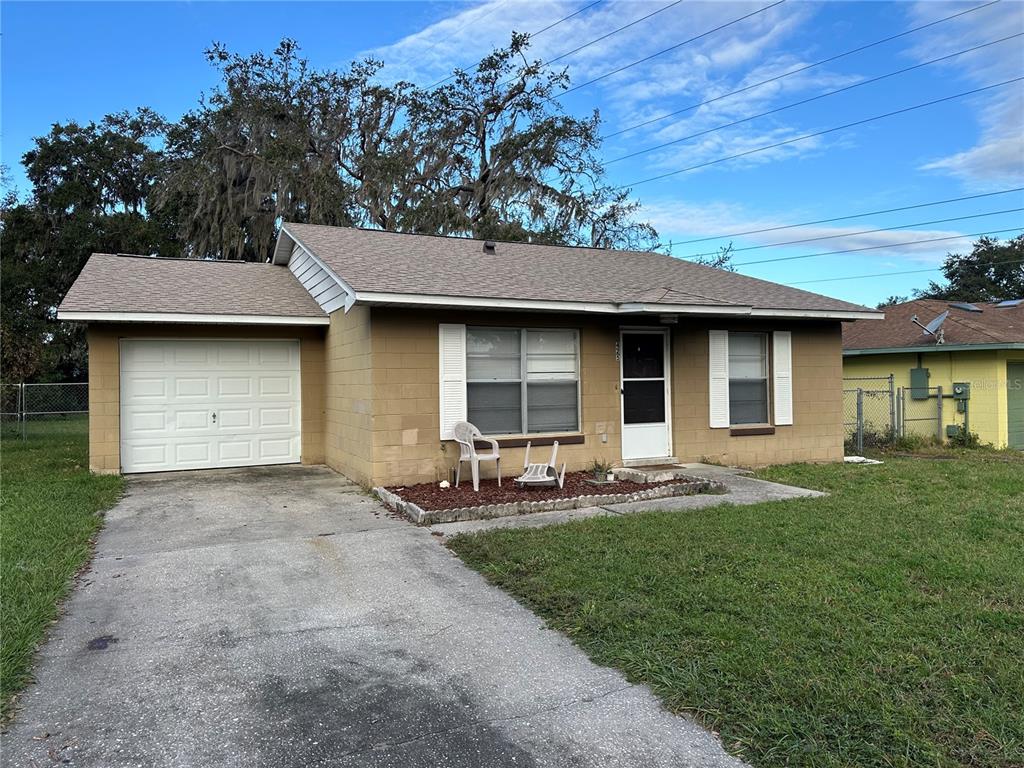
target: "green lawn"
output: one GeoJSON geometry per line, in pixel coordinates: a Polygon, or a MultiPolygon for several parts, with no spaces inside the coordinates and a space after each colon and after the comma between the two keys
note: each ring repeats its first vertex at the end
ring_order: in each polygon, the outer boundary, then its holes
{"type": "Polygon", "coordinates": [[[766,479],[830,491],[831,497],[684,513],[658,513],[599,519],[540,529],[503,530],[452,539],[451,547],[468,563],[568,635],[599,663],[619,667],[631,680],[648,684],[672,711],[692,714],[721,734],[727,749],[759,766],[1024,766],[1024,457],[980,450],[951,460],[891,458],[882,466],[794,465],[762,471],[766,479]]]}
{"type": "Polygon", "coordinates": [[[59,422],[52,425],[30,424],[29,439],[24,442],[7,434],[0,444],[0,548],[0,605],[2,609],[2,633],[0,637],[0,713],[9,714],[11,696],[19,691],[30,678],[32,657],[74,575],[89,558],[92,539],[103,521],[97,512],[114,505],[124,487],[120,476],[92,476],[87,470],[86,434],[81,424],[59,422]]]}

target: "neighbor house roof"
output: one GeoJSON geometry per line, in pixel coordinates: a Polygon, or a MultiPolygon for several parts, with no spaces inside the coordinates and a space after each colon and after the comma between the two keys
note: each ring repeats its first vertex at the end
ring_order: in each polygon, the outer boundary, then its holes
{"type": "Polygon", "coordinates": [[[844,319],[881,318],[879,311],[783,285],[701,265],[658,253],[544,245],[498,241],[488,250],[484,240],[395,233],[373,230],[287,223],[282,230],[273,261],[285,265],[292,257],[296,245],[313,257],[351,293],[345,306],[357,303],[509,307],[629,313],[686,311],[713,314],[754,314],[764,316],[826,316],[844,319]]]}
{"type": "Polygon", "coordinates": [[[1024,348],[1024,301],[1012,301],[972,304],[933,299],[921,299],[885,307],[885,320],[878,323],[844,325],[843,336],[844,354],[848,356],[867,353],[948,350],[982,347],[988,348],[1014,346],[1024,348]],[[915,316],[920,323],[926,326],[940,318],[943,313],[948,313],[935,332],[941,331],[942,344],[938,343],[937,335],[928,334],[910,319],[915,316]]]}
{"type": "Polygon", "coordinates": [[[127,255],[93,254],[58,308],[58,318],[66,320],[122,320],[188,322],[226,322],[272,324],[327,324],[327,316],[289,269],[270,264],[166,258],[127,255]]]}

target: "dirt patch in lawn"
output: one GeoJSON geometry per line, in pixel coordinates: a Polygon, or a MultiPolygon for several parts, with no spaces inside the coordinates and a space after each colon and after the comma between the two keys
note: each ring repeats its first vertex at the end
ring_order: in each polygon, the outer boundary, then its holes
{"type": "Polygon", "coordinates": [[[518,488],[511,479],[504,479],[500,488],[495,479],[480,480],[480,492],[474,492],[471,482],[462,482],[459,487],[441,488],[435,483],[429,483],[386,488],[390,492],[429,511],[529,501],[542,501],[589,496],[628,494],[655,487],[685,483],[686,478],[650,483],[641,483],[625,480],[597,484],[588,482],[594,476],[585,472],[566,472],[564,487],[551,486],[518,488]]]}

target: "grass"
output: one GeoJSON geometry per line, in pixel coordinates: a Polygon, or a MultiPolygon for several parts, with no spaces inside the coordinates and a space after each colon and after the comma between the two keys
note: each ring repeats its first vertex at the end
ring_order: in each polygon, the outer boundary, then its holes
{"type": "Polygon", "coordinates": [[[1017,452],[959,452],[953,460],[888,457],[882,466],[793,465],[761,471],[765,479],[829,491],[831,496],[741,507],[724,506],[695,513],[654,513],[535,529],[508,529],[454,538],[450,545],[464,560],[572,638],[598,663],[619,667],[631,681],[647,683],[672,711],[691,714],[721,734],[727,749],[759,766],[1023,766],[1024,754],[1024,457],[1017,452]]]}
{"type": "Polygon", "coordinates": [[[62,421],[50,424],[30,423],[26,442],[7,435],[0,444],[0,509],[0,605],[2,609],[2,633],[0,637],[0,716],[9,716],[13,697],[30,679],[33,654],[69,588],[73,576],[90,557],[92,539],[103,522],[98,512],[112,506],[121,494],[123,485],[120,476],[94,476],[88,472],[86,431],[82,423],[62,421]]]}

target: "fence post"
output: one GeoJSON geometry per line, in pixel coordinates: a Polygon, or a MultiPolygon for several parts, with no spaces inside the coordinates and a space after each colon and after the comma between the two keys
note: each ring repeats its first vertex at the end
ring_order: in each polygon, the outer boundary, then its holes
{"type": "Polygon", "coordinates": [[[937,408],[938,430],[938,439],[940,444],[944,442],[943,408],[943,388],[940,386],[937,387],[937,408]]]}
{"type": "Polygon", "coordinates": [[[26,431],[26,413],[27,409],[25,399],[26,391],[24,382],[21,382],[19,390],[19,419],[21,423],[21,438],[24,442],[27,438],[26,431]]]}
{"type": "Polygon", "coordinates": [[[902,437],[904,430],[903,395],[903,387],[898,387],[896,391],[895,403],[896,409],[896,427],[897,437],[902,437]]]}
{"type": "Polygon", "coordinates": [[[857,412],[857,445],[858,455],[863,455],[864,430],[863,407],[863,388],[857,388],[857,400],[856,404],[857,412]]]}
{"type": "Polygon", "coordinates": [[[891,440],[897,436],[896,415],[895,393],[894,374],[890,373],[888,377],[889,401],[889,411],[890,423],[889,436],[891,440]]]}

